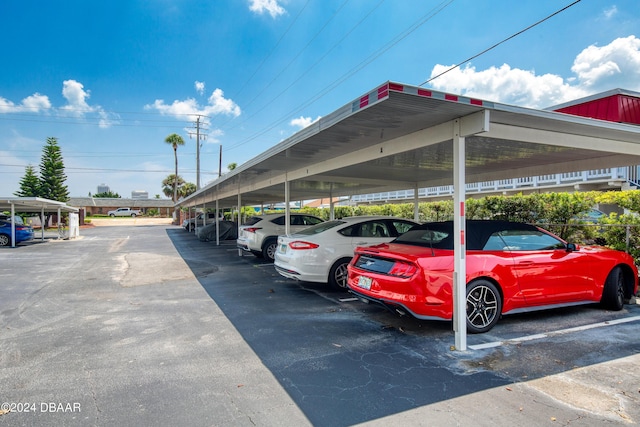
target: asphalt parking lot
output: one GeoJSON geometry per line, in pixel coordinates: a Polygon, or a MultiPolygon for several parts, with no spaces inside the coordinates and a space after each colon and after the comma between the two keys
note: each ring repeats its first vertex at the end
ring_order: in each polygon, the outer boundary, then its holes
{"type": "Polygon", "coordinates": [[[239,256],[233,241],[220,245],[200,241],[178,226],[139,223],[82,230],[80,239],[65,241],[49,240],[0,249],[1,294],[0,309],[0,425],[111,425],[294,426],[400,425],[630,425],[640,423],[640,336],[640,305],[628,305],[620,312],[606,312],[593,305],[503,318],[489,334],[468,336],[469,351],[452,351],[454,336],[449,322],[428,322],[398,317],[377,306],[362,303],[322,285],[290,281],[278,275],[272,265],[250,255],[239,256]]]}

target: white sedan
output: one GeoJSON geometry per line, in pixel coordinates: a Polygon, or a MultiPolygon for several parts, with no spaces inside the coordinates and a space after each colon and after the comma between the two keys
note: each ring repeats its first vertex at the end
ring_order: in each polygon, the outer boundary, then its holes
{"type": "Polygon", "coordinates": [[[279,274],[285,277],[302,281],[328,283],[338,289],[346,289],[347,273],[347,266],[353,256],[355,246],[372,245],[389,242],[419,223],[406,219],[387,216],[357,216],[324,222],[287,236],[279,236],[274,265],[279,274]]]}

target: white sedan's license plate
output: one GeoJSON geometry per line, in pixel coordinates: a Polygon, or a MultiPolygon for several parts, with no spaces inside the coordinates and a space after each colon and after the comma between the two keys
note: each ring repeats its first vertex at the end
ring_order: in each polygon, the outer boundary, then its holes
{"type": "Polygon", "coordinates": [[[372,281],[372,279],[368,277],[363,276],[359,276],[358,279],[357,286],[367,290],[370,290],[372,281]]]}
{"type": "Polygon", "coordinates": [[[287,245],[285,244],[280,244],[279,251],[281,253],[285,253],[287,248],[287,245]]]}

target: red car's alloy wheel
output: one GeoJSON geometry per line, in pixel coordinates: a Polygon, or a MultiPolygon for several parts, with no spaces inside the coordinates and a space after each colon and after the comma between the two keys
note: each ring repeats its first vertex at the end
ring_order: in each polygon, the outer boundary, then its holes
{"type": "Polygon", "coordinates": [[[466,303],[467,319],[467,327],[469,332],[474,333],[482,333],[491,329],[497,322],[500,316],[502,304],[500,294],[495,285],[487,280],[477,280],[468,286],[466,303]]]}

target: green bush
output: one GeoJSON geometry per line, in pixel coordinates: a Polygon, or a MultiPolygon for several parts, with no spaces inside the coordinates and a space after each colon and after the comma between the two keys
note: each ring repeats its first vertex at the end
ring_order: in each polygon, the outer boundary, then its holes
{"type": "MultiPolygon", "coordinates": [[[[527,195],[520,194],[509,196],[491,196],[475,199],[468,199],[465,204],[465,214],[468,219],[496,219],[537,224],[568,241],[581,244],[601,243],[618,250],[628,250],[639,263],[640,257],[640,190],[628,191],[557,193],[538,193],[527,195]],[[631,213],[627,215],[611,215],[600,220],[601,228],[579,218],[597,204],[608,204],[620,206],[631,213]],[[629,245],[627,245],[627,223],[629,227],[629,245]]],[[[342,206],[334,206],[334,218],[367,215],[388,215],[410,219],[414,219],[414,203],[407,203],[376,205],[342,206]]],[[[453,219],[453,200],[420,202],[418,210],[419,222],[445,221],[453,219]]],[[[329,220],[329,208],[304,207],[296,211],[315,215],[324,219],[329,220]]],[[[243,214],[256,214],[252,208],[243,208],[243,214]]],[[[275,213],[270,210],[265,213],[275,213]]]]}
{"type": "Polygon", "coordinates": [[[599,223],[603,224],[602,233],[606,245],[616,250],[628,251],[634,257],[636,264],[640,264],[640,218],[637,214],[619,215],[613,213],[608,217],[602,218],[599,223]]]}

